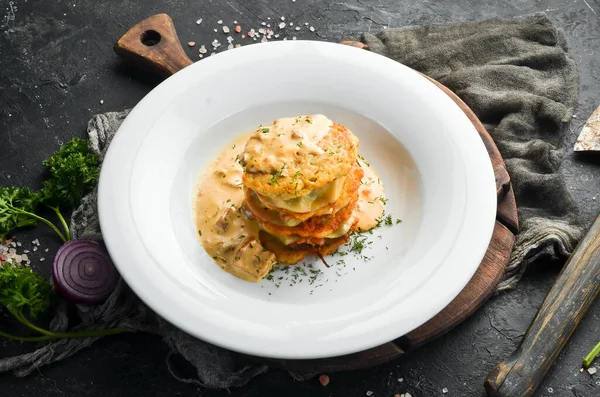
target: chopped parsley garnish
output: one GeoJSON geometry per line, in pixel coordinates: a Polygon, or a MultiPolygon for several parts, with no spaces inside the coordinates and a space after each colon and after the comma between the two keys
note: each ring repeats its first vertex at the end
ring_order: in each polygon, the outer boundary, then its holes
{"type": "Polygon", "coordinates": [[[260,131],[263,133],[267,133],[271,130],[268,128],[264,128],[260,131]]]}
{"type": "Polygon", "coordinates": [[[297,143],[297,146],[301,148],[302,148],[303,144],[301,141],[297,143]]]}
{"type": "Polygon", "coordinates": [[[202,235],[202,231],[200,230],[198,230],[198,233],[201,238],[202,235]]]}
{"type": "Polygon", "coordinates": [[[269,182],[270,186],[271,185],[277,184],[277,178],[281,177],[282,176],[282,172],[287,164],[285,163],[284,162],[280,170],[273,174],[271,179],[269,182]]]}
{"type": "Polygon", "coordinates": [[[370,166],[369,162],[367,162],[363,156],[359,154],[358,157],[368,166],[370,166]]]}
{"type": "Polygon", "coordinates": [[[362,252],[366,247],[368,245],[366,241],[368,237],[364,235],[356,232],[355,232],[350,235],[350,244],[351,246],[350,251],[353,251],[359,253],[357,254],[361,254],[362,252]]]}
{"type": "Polygon", "coordinates": [[[313,122],[312,118],[308,117],[306,117],[306,121],[311,124],[313,124],[313,122]]]}
{"type": "Polygon", "coordinates": [[[391,226],[393,224],[392,217],[391,215],[387,215],[384,220],[386,225],[389,226],[391,226]]]}
{"type": "Polygon", "coordinates": [[[400,219],[396,219],[396,222],[394,223],[398,224],[402,222],[402,220],[400,219]]]}

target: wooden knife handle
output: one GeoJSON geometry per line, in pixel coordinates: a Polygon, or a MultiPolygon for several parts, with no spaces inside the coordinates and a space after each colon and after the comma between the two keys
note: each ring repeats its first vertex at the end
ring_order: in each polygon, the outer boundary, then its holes
{"type": "Polygon", "coordinates": [[[484,383],[487,394],[494,397],[530,397],[535,391],[596,297],[600,289],[600,215],[571,255],[545,299],[517,350],[505,361],[497,365],[489,374],[484,383]]]}
{"type": "Polygon", "coordinates": [[[116,53],[125,60],[165,78],[194,63],[185,53],[181,45],[172,20],[167,14],[158,14],[145,19],[134,26],[120,38],[113,48],[116,53]]]}

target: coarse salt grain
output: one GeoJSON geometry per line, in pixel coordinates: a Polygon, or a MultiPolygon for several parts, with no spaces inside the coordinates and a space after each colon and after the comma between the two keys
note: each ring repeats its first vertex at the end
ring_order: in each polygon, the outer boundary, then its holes
{"type": "Polygon", "coordinates": [[[283,16],[281,16],[281,21],[285,21],[285,17],[283,16]]]}
{"type": "Polygon", "coordinates": [[[373,392],[369,390],[369,391],[366,392],[367,397],[368,396],[372,396],[373,394],[373,392]]]}
{"type": "Polygon", "coordinates": [[[228,43],[232,43],[234,40],[232,36],[228,36],[226,39],[228,43]]]}
{"type": "Polygon", "coordinates": [[[102,104],[105,102],[102,100],[99,101],[101,105],[102,104]]]}
{"type": "Polygon", "coordinates": [[[266,26],[266,22],[261,22],[262,27],[263,26],[266,26]]]}
{"type": "Polygon", "coordinates": [[[448,394],[448,389],[447,388],[443,388],[442,391],[442,393],[446,394],[447,392],[448,394]]]}
{"type": "Polygon", "coordinates": [[[45,252],[49,252],[49,249],[47,248],[43,251],[45,252]]]}
{"type": "Polygon", "coordinates": [[[222,20],[218,20],[217,22],[218,24],[222,24],[224,22],[222,20]]]}
{"type": "Polygon", "coordinates": [[[202,18],[201,18],[197,20],[196,23],[198,25],[200,25],[202,22],[202,18]]]}
{"type": "Polygon", "coordinates": [[[289,22],[289,25],[292,26],[295,24],[293,22],[289,22]]]}
{"type": "Polygon", "coordinates": [[[22,243],[20,242],[18,242],[16,243],[17,247],[21,247],[22,245],[22,243]]]}
{"type": "Polygon", "coordinates": [[[315,28],[312,26],[310,26],[309,29],[312,33],[313,32],[315,31],[315,28]]]}
{"type": "Polygon", "coordinates": [[[23,252],[26,254],[30,252],[29,250],[24,250],[23,252]]]}
{"type": "Polygon", "coordinates": [[[267,31],[263,28],[261,28],[257,31],[261,34],[265,34],[266,32],[267,31]]]}
{"type": "Polygon", "coordinates": [[[402,378],[398,378],[398,382],[400,383],[404,381],[404,379],[402,378]]]}
{"type": "Polygon", "coordinates": [[[239,21],[235,20],[234,19],[233,24],[238,24],[238,22],[239,21]]]}
{"type": "Polygon", "coordinates": [[[285,22],[280,22],[279,24],[279,28],[282,29],[286,27],[286,26],[285,22]]]}
{"type": "Polygon", "coordinates": [[[42,262],[46,259],[43,257],[42,257],[38,260],[41,262],[42,262]]]}
{"type": "Polygon", "coordinates": [[[205,46],[206,45],[202,45],[199,49],[200,54],[204,54],[208,51],[207,50],[205,46]]]}
{"type": "Polygon", "coordinates": [[[188,45],[189,47],[193,47],[197,44],[195,42],[191,41],[189,43],[188,41],[188,45]]]}
{"type": "Polygon", "coordinates": [[[218,31],[216,28],[214,29],[213,29],[216,34],[218,31]]]}
{"type": "Polygon", "coordinates": [[[227,34],[227,33],[231,32],[230,31],[229,27],[225,26],[222,27],[223,32],[227,34]]]}
{"type": "Polygon", "coordinates": [[[245,33],[244,35],[243,33],[241,36],[242,39],[246,37],[245,33]]]}
{"type": "Polygon", "coordinates": [[[292,40],[297,40],[297,38],[298,37],[294,36],[293,35],[292,40]]]}
{"type": "Polygon", "coordinates": [[[296,29],[294,30],[299,31],[300,29],[300,27],[298,26],[294,28],[296,29]]]}
{"type": "Polygon", "coordinates": [[[228,43],[227,49],[230,50],[234,48],[234,45],[230,43],[229,45],[228,43]]]}
{"type": "Polygon", "coordinates": [[[304,25],[307,26],[310,24],[307,22],[305,22],[304,25]]]}
{"type": "Polygon", "coordinates": [[[330,378],[326,375],[321,375],[319,378],[319,382],[320,382],[322,386],[327,386],[330,382],[330,378]]]}
{"type": "Polygon", "coordinates": [[[590,375],[592,375],[596,374],[597,370],[595,367],[590,367],[592,368],[588,368],[587,370],[590,375]]]}

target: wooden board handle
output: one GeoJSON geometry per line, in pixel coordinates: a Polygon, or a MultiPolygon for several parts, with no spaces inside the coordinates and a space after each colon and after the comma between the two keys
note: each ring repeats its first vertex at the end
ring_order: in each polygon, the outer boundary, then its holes
{"type": "Polygon", "coordinates": [[[540,308],[517,350],[505,361],[497,365],[489,374],[484,384],[487,394],[494,397],[530,397],[535,391],[596,297],[600,289],[600,217],[599,215],[563,268],[540,308]]]}
{"type": "Polygon", "coordinates": [[[157,14],[138,23],[122,36],[112,49],[125,60],[147,70],[158,74],[162,77],[167,77],[192,64],[192,60],[186,55],[181,45],[172,20],[167,14],[157,14]]]}

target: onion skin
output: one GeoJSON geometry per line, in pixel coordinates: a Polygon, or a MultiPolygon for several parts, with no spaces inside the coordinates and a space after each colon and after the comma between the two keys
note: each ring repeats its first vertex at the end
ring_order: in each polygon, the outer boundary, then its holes
{"type": "Polygon", "coordinates": [[[82,239],[73,239],[62,245],[57,252],[54,258],[52,268],[52,278],[57,290],[68,300],[80,304],[98,305],[104,303],[116,287],[120,276],[103,244],[94,241],[82,239]]]}

